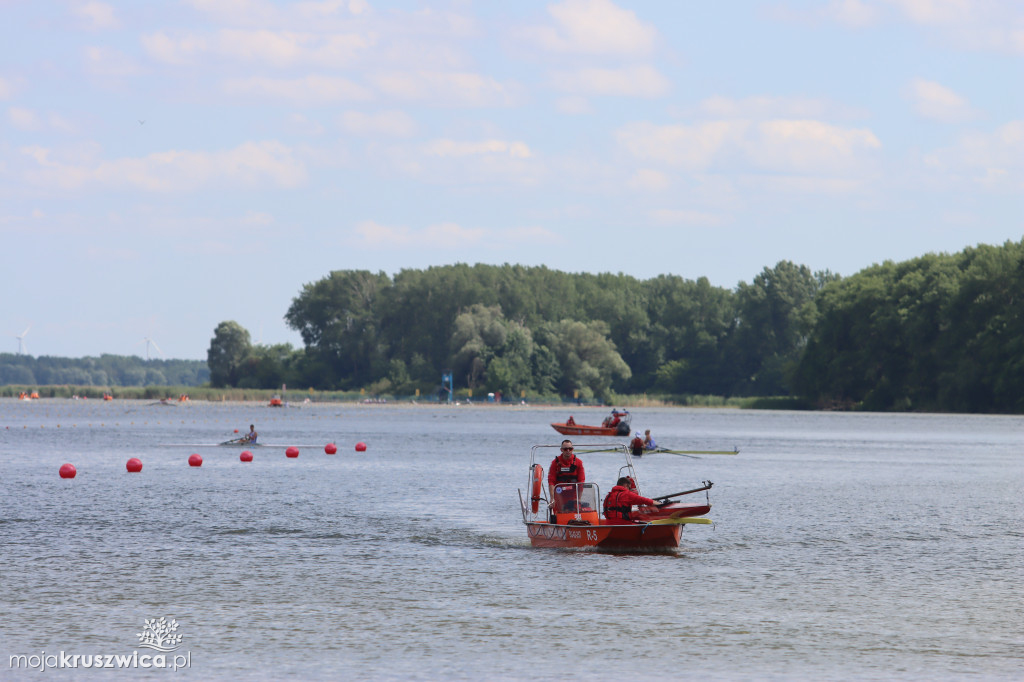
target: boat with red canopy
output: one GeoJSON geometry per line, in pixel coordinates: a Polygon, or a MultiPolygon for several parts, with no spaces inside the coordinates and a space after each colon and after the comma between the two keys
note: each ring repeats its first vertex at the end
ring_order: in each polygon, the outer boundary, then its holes
{"type": "Polygon", "coordinates": [[[613,408],[610,415],[605,418],[600,426],[576,424],[572,415],[564,422],[557,422],[550,425],[558,432],[564,435],[591,436],[622,436],[629,435],[631,428],[631,415],[627,410],[619,408],[613,408]]]}
{"type": "MultiPolygon", "coordinates": [[[[621,550],[642,551],[678,548],[683,527],[688,524],[711,524],[711,520],[702,516],[710,511],[709,491],[713,484],[709,481],[694,489],[653,498],[657,505],[635,507],[630,521],[610,520],[600,516],[601,493],[598,484],[589,481],[581,483],[560,483],[555,486],[555,500],[549,500],[546,470],[539,460],[552,450],[557,454],[559,445],[536,445],[532,449],[526,498],[519,490],[523,521],[532,546],[555,548],[590,548],[598,550],[621,550]],[[705,501],[684,504],[674,499],[705,491],[705,501]]],[[[591,452],[618,452],[625,458],[625,465],[619,469],[619,474],[637,480],[630,453],[625,445],[605,446],[591,452]]],[[[576,448],[580,455],[588,454],[587,448],[576,448]]]]}

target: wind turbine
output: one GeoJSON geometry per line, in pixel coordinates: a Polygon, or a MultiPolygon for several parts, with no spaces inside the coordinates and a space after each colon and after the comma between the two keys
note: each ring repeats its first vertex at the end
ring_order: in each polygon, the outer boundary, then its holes
{"type": "Polygon", "coordinates": [[[26,350],[24,339],[28,332],[31,327],[31,323],[20,335],[14,335],[14,338],[18,339],[19,347],[18,354],[25,354],[26,350]]]}
{"type": "Polygon", "coordinates": [[[161,357],[165,357],[161,350],[155,341],[148,337],[144,337],[143,341],[146,345],[146,357],[147,361],[150,360],[150,344],[154,347],[160,355],[161,357]]]}

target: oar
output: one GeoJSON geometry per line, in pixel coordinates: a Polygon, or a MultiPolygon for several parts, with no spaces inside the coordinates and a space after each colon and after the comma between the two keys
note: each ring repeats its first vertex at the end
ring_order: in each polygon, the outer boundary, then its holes
{"type": "Polygon", "coordinates": [[[710,519],[705,517],[671,517],[667,518],[657,519],[645,523],[649,525],[671,525],[694,524],[710,524],[714,522],[710,519]]]}
{"type": "Polygon", "coordinates": [[[713,486],[713,482],[709,481],[704,481],[704,486],[694,489],[672,494],[651,498],[656,502],[669,500],[669,499],[686,495],[711,489],[713,486]]]}
{"type": "Polygon", "coordinates": [[[648,452],[689,456],[702,454],[707,455],[735,455],[739,453],[738,447],[732,451],[702,450],[672,450],[664,448],[658,448],[648,452]]]}
{"type": "Polygon", "coordinates": [[[242,438],[238,438],[230,440],[221,443],[218,445],[221,445],[242,444],[245,440],[242,438]]]}

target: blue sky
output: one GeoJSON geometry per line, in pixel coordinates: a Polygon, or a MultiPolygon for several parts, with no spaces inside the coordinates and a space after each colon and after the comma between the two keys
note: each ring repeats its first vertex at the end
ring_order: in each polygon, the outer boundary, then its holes
{"type": "Polygon", "coordinates": [[[783,259],[848,276],[874,263],[1023,238],[1024,224],[1024,10],[1016,0],[653,1],[433,2],[202,0],[136,2],[0,0],[0,230],[3,266],[0,352],[24,350],[36,356],[145,355],[149,337],[166,357],[204,359],[217,323],[233,319],[251,331],[254,342],[302,344],[282,318],[302,286],[341,268],[396,272],[458,262],[539,265],[572,272],[623,272],[642,278],[669,273],[732,288],[783,259]]]}

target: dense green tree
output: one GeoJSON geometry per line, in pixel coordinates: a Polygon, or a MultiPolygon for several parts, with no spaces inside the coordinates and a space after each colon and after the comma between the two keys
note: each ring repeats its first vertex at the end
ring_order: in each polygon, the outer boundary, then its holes
{"type": "Polygon", "coordinates": [[[736,384],[730,392],[751,395],[783,395],[789,393],[790,379],[798,364],[808,337],[817,319],[816,296],[823,284],[836,278],[829,273],[814,274],[805,266],[798,266],[789,261],[781,261],[773,268],[766,268],[756,276],[751,284],[739,283],[736,293],[738,323],[731,340],[730,349],[733,360],[732,367],[736,372],[736,384]]]}
{"type": "Polygon", "coordinates": [[[235,321],[226,321],[220,323],[215,330],[209,347],[207,360],[210,371],[211,384],[215,387],[235,386],[240,378],[240,371],[245,360],[249,357],[251,350],[250,333],[235,321]]]}
{"type": "Polygon", "coordinates": [[[817,301],[819,317],[800,364],[796,382],[801,394],[823,406],[851,406],[874,410],[946,410],[1000,412],[1024,410],[1024,324],[1019,307],[1024,298],[1024,243],[1009,242],[1001,247],[982,246],[954,254],[930,254],[900,263],[888,262],[868,268],[846,279],[826,285],[817,301]]]}
{"type": "Polygon", "coordinates": [[[334,271],[325,279],[304,286],[302,294],[295,299],[285,316],[289,324],[301,333],[309,360],[318,368],[318,372],[305,371],[305,379],[317,388],[350,387],[363,386],[386,374],[389,361],[387,340],[382,331],[382,318],[385,313],[385,294],[391,287],[390,278],[383,272],[375,274],[365,271],[334,271]]]}
{"type": "Polygon", "coordinates": [[[614,397],[610,386],[616,377],[629,378],[631,371],[616,350],[614,345],[608,338],[608,326],[599,320],[586,323],[574,320],[563,320],[558,322],[543,324],[537,334],[542,344],[551,350],[562,369],[557,389],[564,394],[574,394],[577,390],[581,398],[588,400],[596,398],[610,402],[614,397]]]}

